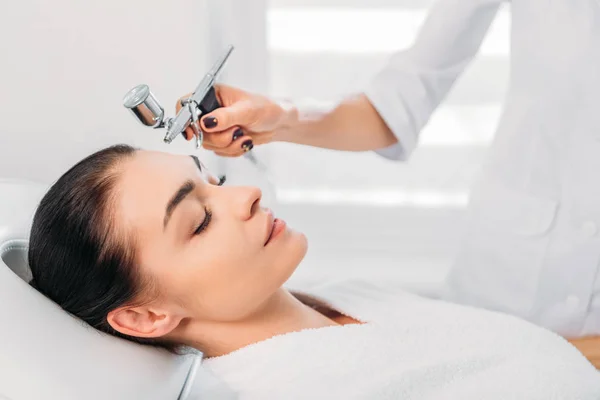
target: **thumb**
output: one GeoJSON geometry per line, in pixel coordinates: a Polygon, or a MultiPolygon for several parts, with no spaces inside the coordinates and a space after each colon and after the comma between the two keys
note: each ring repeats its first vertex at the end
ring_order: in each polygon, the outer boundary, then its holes
{"type": "Polygon", "coordinates": [[[208,114],[202,118],[202,124],[206,131],[207,132],[218,132],[226,130],[234,126],[247,126],[252,122],[255,115],[255,109],[250,101],[243,100],[234,103],[229,106],[219,108],[208,114]]]}

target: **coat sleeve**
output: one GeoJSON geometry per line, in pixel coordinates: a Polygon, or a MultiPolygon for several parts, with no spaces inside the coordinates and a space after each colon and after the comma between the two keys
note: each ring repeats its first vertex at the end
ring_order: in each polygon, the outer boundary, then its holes
{"type": "Polygon", "coordinates": [[[424,128],[432,114],[443,100],[455,82],[477,53],[494,18],[504,0],[438,0],[432,8],[413,45],[409,49],[393,54],[388,63],[371,81],[365,90],[365,94],[397,138],[399,143],[376,151],[386,158],[397,160],[407,160],[417,143],[420,131],[424,128]]]}

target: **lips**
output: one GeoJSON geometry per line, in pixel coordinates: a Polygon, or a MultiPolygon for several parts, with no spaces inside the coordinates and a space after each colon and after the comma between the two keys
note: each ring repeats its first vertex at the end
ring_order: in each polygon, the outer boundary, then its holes
{"type": "Polygon", "coordinates": [[[265,247],[279,236],[285,231],[287,226],[284,220],[278,218],[274,218],[274,217],[270,209],[265,209],[268,216],[267,222],[266,237],[264,244],[265,247]]]}
{"type": "Polygon", "coordinates": [[[264,246],[266,246],[269,242],[272,236],[275,226],[275,219],[271,210],[266,210],[268,218],[267,221],[266,238],[264,242],[264,246]]]}

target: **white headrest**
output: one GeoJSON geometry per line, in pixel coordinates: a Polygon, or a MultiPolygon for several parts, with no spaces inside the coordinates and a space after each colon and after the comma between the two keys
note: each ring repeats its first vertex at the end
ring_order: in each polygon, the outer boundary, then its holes
{"type": "Polygon", "coordinates": [[[67,399],[105,400],[110,399],[178,399],[181,392],[189,393],[189,388],[183,389],[192,364],[196,370],[197,356],[174,356],[158,350],[138,345],[100,333],[69,315],[26,283],[30,276],[27,260],[27,240],[31,222],[36,206],[46,190],[47,186],[20,181],[0,180],[0,395],[12,400],[67,399]]]}

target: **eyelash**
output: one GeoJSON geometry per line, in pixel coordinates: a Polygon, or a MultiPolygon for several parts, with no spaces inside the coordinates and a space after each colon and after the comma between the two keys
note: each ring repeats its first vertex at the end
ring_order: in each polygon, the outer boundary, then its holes
{"type": "Polygon", "coordinates": [[[209,209],[205,207],[205,217],[198,227],[196,229],[194,232],[194,235],[198,235],[207,228],[212,218],[212,213],[209,209]]]}
{"type": "MultiPolygon", "coordinates": [[[[212,213],[209,209],[205,207],[205,218],[195,230],[193,235],[198,235],[206,229],[211,221],[212,217],[212,213]]],[[[226,180],[226,176],[224,175],[220,177],[219,176],[219,181],[216,186],[223,186],[226,180]]]]}

